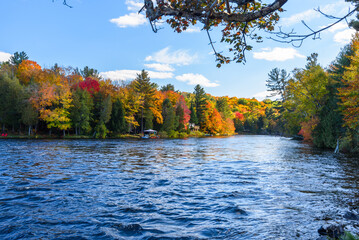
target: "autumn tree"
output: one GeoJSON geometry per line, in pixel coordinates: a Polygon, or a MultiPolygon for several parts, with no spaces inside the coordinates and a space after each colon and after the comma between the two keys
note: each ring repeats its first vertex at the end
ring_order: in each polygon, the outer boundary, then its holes
{"type": "Polygon", "coordinates": [[[307,64],[305,69],[296,69],[293,74],[293,78],[289,80],[285,95],[287,99],[285,106],[287,110],[285,114],[288,120],[288,123],[294,126],[300,124],[302,125],[303,130],[308,137],[308,141],[312,139],[312,132],[318,123],[318,115],[326,102],[328,91],[327,87],[328,81],[328,75],[321,66],[317,63],[317,54],[313,54],[307,58],[307,64]]]}
{"type": "Polygon", "coordinates": [[[18,78],[22,84],[27,85],[32,81],[40,74],[41,70],[41,66],[39,65],[34,61],[27,60],[23,60],[19,65],[17,71],[17,76],[18,78]]]}
{"type": "Polygon", "coordinates": [[[342,80],[343,86],[338,89],[339,93],[338,94],[340,98],[341,102],[341,111],[344,117],[344,124],[348,129],[348,133],[353,145],[352,148],[358,148],[359,138],[359,77],[358,79],[359,71],[359,36],[357,33],[352,41],[351,46],[353,52],[353,56],[349,56],[350,61],[350,65],[345,69],[342,80]]]}
{"type": "Polygon", "coordinates": [[[231,118],[232,118],[232,112],[230,108],[226,97],[221,97],[216,100],[216,107],[219,112],[220,112],[224,119],[231,118]]]}

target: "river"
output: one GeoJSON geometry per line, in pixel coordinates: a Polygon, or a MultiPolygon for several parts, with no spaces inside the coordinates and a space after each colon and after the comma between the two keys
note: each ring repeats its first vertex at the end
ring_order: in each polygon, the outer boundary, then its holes
{"type": "Polygon", "coordinates": [[[0,140],[0,239],[190,239],[315,239],[319,236],[317,230],[323,224],[346,221],[343,217],[346,211],[359,211],[359,159],[313,148],[309,145],[286,138],[269,136],[236,136],[224,138],[199,138],[166,140],[0,140]]]}

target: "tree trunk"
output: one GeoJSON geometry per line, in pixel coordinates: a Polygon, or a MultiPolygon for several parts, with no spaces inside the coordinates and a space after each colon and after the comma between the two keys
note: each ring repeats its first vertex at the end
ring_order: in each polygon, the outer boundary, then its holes
{"type": "Polygon", "coordinates": [[[78,133],[78,129],[76,125],[75,130],[75,134],[77,137],[78,133]]]}
{"type": "Polygon", "coordinates": [[[63,133],[63,137],[67,136],[66,135],[66,130],[64,128],[63,133]]]}
{"type": "Polygon", "coordinates": [[[2,126],[2,132],[5,132],[5,123],[3,123],[2,126]]]}
{"type": "Polygon", "coordinates": [[[49,135],[51,138],[52,131],[51,127],[49,130],[49,135]]]}
{"type": "Polygon", "coordinates": [[[31,125],[29,125],[28,132],[28,136],[32,135],[31,134],[31,125]]]}

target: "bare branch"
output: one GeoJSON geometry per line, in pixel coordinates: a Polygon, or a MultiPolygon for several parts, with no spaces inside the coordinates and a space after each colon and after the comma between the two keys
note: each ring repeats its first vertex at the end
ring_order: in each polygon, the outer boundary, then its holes
{"type": "Polygon", "coordinates": [[[302,22],[304,25],[306,27],[312,32],[308,34],[296,34],[293,30],[289,33],[283,32],[281,28],[280,27],[278,32],[271,32],[276,36],[275,38],[271,37],[268,38],[270,39],[278,42],[285,43],[290,43],[295,47],[300,47],[305,39],[312,37],[313,40],[320,39],[320,33],[326,30],[343,21],[346,21],[348,24],[348,18],[356,12],[358,11],[358,9],[350,10],[349,11],[345,16],[341,17],[337,17],[323,13],[318,7],[317,11],[322,14],[326,17],[330,19],[336,19],[336,21],[331,24],[316,31],[311,28],[303,21],[302,22]]]}

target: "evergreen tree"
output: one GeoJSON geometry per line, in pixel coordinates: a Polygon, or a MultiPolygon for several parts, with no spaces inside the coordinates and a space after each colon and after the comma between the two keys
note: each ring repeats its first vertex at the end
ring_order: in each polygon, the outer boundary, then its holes
{"type": "Polygon", "coordinates": [[[287,74],[286,70],[277,68],[273,68],[268,75],[268,79],[266,80],[266,84],[267,90],[271,93],[270,97],[278,96],[279,95],[281,99],[281,100],[285,100],[284,91],[285,93],[285,88],[288,82],[289,76],[289,74],[287,74]]]}
{"type": "Polygon", "coordinates": [[[166,132],[169,133],[170,133],[176,129],[176,117],[175,110],[171,103],[169,99],[168,98],[164,100],[162,109],[163,123],[161,130],[166,132]]]}
{"type": "Polygon", "coordinates": [[[80,70],[80,73],[83,77],[85,79],[89,77],[91,77],[97,79],[101,79],[101,75],[100,77],[98,70],[91,68],[90,68],[87,66],[85,66],[83,70],[80,70]]]}
{"type": "Polygon", "coordinates": [[[111,118],[109,124],[109,129],[115,133],[126,133],[127,131],[127,125],[125,119],[125,110],[121,101],[119,100],[121,99],[115,99],[117,100],[113,103],[112,110],[111,118]]]}
{"type": "Polygon", "coordinates": [[[106,125],[109,121],[111,117],[112,107],[111,95],[106,96],[103,92],[99,92],[95,95],[94,114],[94,131],[95,129],[94,136],[97,138],[105,138],[108,132],[106,125]]]}
{"type": "Polygon", "coordinates": [[[198,125],[198,121],[197,114],[194,108],[193,103],[191,103],[190,110],[191,111],[190,118],[190,123],[192,123],[196,125],[198,125]]]}
{"type": "Polygon", "coordinates": [[[198,84],[195,87],[194,91],[195,97],[195,105],[197,117],[198,123],[200,125],[205,121],[204,116],[204,111],[206,107],[206,94],[203,88],[198,84]]]}
{"type": "Polygon", "coordinates": [[[12,126],[13,131],[18,124],[21,117],[21,107],[22,97],[24,93],[21,85],[16,77],[11,77],[6,73],[1,72],[0,75],[0,103],[1,101],[0,108],[0,122],[2,125],[2,131],[5,131],[5,125],[12,126]]]}
{"type": "Polygon", "coordinates": [[[168,84],[166,85],[161,87],[160,91],[164,92],[167,91],[175,91],[174,85],[170,84],[168,84]]]}
{"type": "Polygon", "coordinates": [[[75,92],[73,94],[73,103],[72,101],[73,106],[70,110],[70,117],[75,128],[75,132],[77,136],[77,134],[87,133],[91,131],[91,127],[90,122],[92,117],[93,101],[89,92],[88,91],[77,88],[75,92]]]}
{"type": "Polygon", "coordinates": [[[176,108],[176,118],[177,124],[176,122],[177,128],[177,129],[180,133],[181,132],[185,130],[185,127],[183,123],[184,121],[184,110],[180,104],[178,104],[176,108]]]}
{"type": "Polygon", "coordinates": [[[149,112],[150,108],[154,106],[154,102],[157,86],[157,84],[151,82],[147,72],[143,69],[140,74],[138,74],[136,79],[134,81],[133,86],[134,84],[134,89],[139,95],[141,102],[140,119],[141,117],[141,132],[143,135],[144,125],[144,119],[147,123],[147,125],[151,125],[151,123],[150,123],[153,119],[153,115],[149,112]]]}
{"type": "Polygon", "coordinates": [[[15,52],[13,56],[10,57],[10,63],[13,65],[18,66],[20,65],[22,61],[27,60],[29,59],[28,55],[23,51],[22,52],[18,53],[20,52],[15,52]]]}

